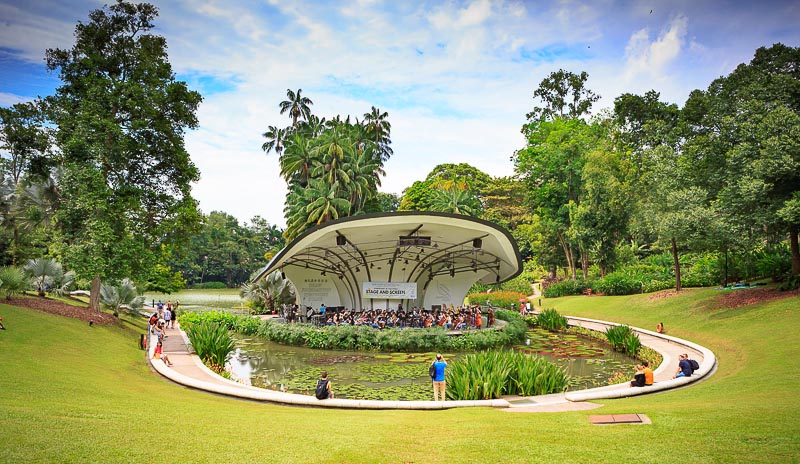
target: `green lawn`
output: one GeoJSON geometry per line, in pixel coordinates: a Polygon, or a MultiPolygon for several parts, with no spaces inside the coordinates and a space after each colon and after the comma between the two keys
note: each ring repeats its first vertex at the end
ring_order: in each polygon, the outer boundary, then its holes
{"type": "Polygon", "coordinates": [[[246,301],[239,296],[240,289],[235,288],[231,289],[186,289],[172,294],[144,293],[145,304],[149,305],[160,300],[165,304],[170,300],[173,302],[180,301],[180,307],[186,309],[225,309],[240,308],[246,301]]]}
{"type": "Polygon", "coordinates": [[[528,414],[489,409],[468,409],[425,412],[403,411],[353,411],[288,407],[230,399],[187,389],[163,380],[144,365],[143,352],[136,349],[137,334],[127,327],[89,327],[82,322],[0,304],[0,314],[10,329],[0,334],[0,462],[315,462],[398,462],[402,463],[505,462],[770,462],[800,461],[800,415],[797,326],[800,297],[730,310],[710,308],[715,290],[690,290],[679,296],[652,301],[645,295],[625,297],[571,297],[544,302],[564,313],[629,323],[651,329],[662,320],[670,333],[706,345],[718,355],[719,369],[711,378],[689,388],[636,398],[604,401],[605,407],[592,411],[528,414]],[[588,415],[639,412],[651,417],[653,425],[591,426],[588,415]]]}

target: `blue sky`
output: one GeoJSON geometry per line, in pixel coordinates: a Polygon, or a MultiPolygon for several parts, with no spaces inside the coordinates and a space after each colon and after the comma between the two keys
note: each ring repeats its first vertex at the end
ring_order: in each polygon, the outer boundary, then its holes
{"type": "MultiPolygon", "coordinates": [[[[223,210],[244,221],[257,214],[281,226],[285,186],[279,177],[276,155],[261,152],[262,134],[269,125],[286,126],[291,121],[277,110],[288,88],[301,90],[314,101],[313,112],[321,116],[361,116],[375,106],[389,113],[395,157],[388,161],[381,191],[399,193],[414,181],[422,179],[436,164],[467,162],[494,176],[512,174],[510,155],[525,144],[519,130],[535,103],[531,96],[542,79],[557,69],[589,73],[588,87],[603,97],[593,108],[593,114],[610,107],[623,92],[642,93],[655,88],[665,100],[682,105],[691,90],[706,87],[711,81],[750,60],[756,48],[778,42],[800,47],[800,2],[782,1],[491,1],[487,0],[422,2],[365,0],[351,1],[239,1],[173,0],[152,2],[161,9],[155,32],[166,37],[171,61],[178,77],[205,96],[198,113],[200,127],[186,136],[186,145],[203,176],[193,191],[203,211],[223,210]]],[[[46,48],[71,48],[75,25],[106,2],[83,0],[0,1],[0,106],[50,94],[59,81],[43,67],[46,48]]]]}

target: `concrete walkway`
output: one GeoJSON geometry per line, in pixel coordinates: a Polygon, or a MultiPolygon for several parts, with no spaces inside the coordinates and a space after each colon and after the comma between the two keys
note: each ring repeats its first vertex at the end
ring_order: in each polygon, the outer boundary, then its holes
{"type": "MultiPolygon", "coordinates": [[[[662,364],[654,370],[655,385],[644,387],[631,387],[626,383],[572,392],[529,397],[508,396],[495,400],[457,401],[389,401],[340,399],[318,400],[314,397],[263,389],[228,380],[216,374],[205,366],[199,358],[189,350],[190,343],[184,332],[179,327],[167,330],[167,337],[163,342],[163,350],[173,364],[170,368],[163,361],[152,359],[157,337],[151,334],[147,360],[159,374],[181,385],[219,394],[260,401],[306,406],[360,409],[404,409],[427,410],[463,407],[487,407],[504,408],[509,412],[554,412],[593,409],[603,405],[587,401],[633,396],[681,387],[700,380],[713,372],[716,365],[716,358],[710,350],[688,341],[633,327],[643,344],[659,352],[664,358],[662,364]],[[671,379],[677,367],[678,355],[688,353],[690,358],[698,361],[700,368],[692,377],[671,379]]],[[[568,317],[569,324],[603,332],[608,327],[620,324],[580,318],[568,317]]]]}

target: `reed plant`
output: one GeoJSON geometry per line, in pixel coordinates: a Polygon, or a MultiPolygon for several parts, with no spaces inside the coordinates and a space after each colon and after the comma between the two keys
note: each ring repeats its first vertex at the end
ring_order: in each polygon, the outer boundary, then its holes
{"type": "Polygon", "coordinates": [[[235,347],[233,338],[226,325],[213,321],[205,320],[190,325],[185,329],[191,343],[198,356],[208,365],[215,365],[224,366],[228,355],[233,351],[235,347]]]}
{"type": "Polygon", "coordinates": [[[543,311],[537,316],[536,321],[537,325],[545,330],[554,331],[561,331],[567,328],[568,325],[567,318],[559,313],[553,308],[548,308],[543,311]]]}
{"type": "Polygon", "coordinates": [[[447,368],[448,397],[457,400],[472,400],[495,399],[505,395],[519,395],[526,396],[546,394],[564,391],[570,379],[564,369],[537,356],[533,356],[512,350],[506,351],[487,351],[467,355],[447,368]]]}
{"type": "Polygon", "coordinates": [[[606,330],[606,336],[613,349],[617,351],[624,352],[635,357],[641,346],[641,343],[637,335],[628,325],[620,325],[618,326],[608,327],[606,330]]]}

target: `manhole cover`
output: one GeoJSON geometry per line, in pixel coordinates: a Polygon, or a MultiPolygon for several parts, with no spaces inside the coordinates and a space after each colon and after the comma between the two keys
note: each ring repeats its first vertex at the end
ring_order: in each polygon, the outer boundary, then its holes
{"type": "Polygon", "coordinates": [[[616,414],[612,415],[593,415],[589,417],[591,423],[596,425],[619,424],[650,424],[651,422],[647,416],[643,414],[616,414]]]}

